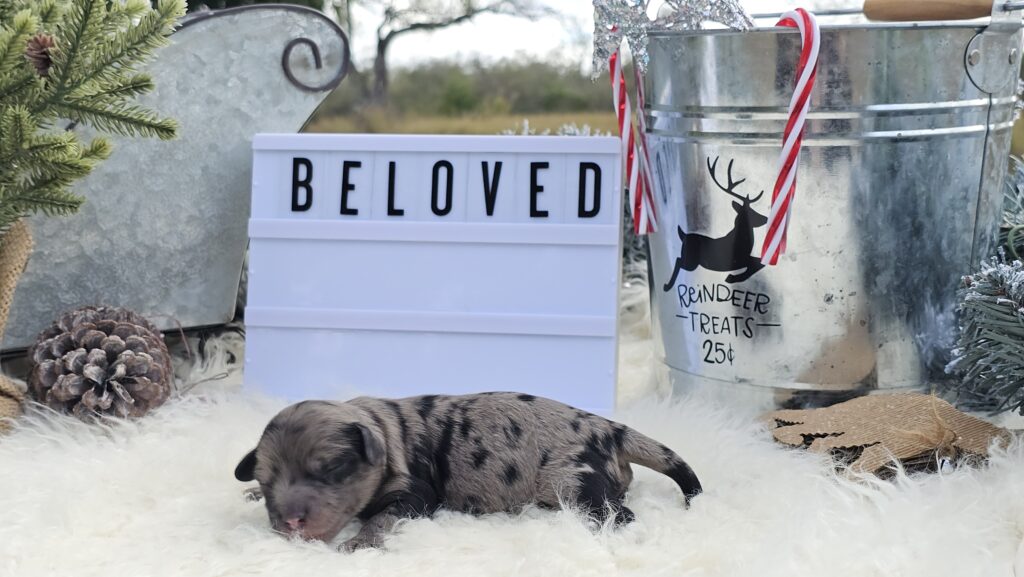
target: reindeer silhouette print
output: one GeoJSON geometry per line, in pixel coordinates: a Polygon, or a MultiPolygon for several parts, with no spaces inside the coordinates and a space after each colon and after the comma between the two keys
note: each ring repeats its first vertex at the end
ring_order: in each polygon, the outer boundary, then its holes
{"type": "Polygon", "coordinates": [[[677,227],[682,244],[680,256],[676,259],[674,270],[669,281],[664,286],[664,291],[668,292],[675,283],[681,270],[694,271],[698,266],[708,270],[731,273],[725,279],[727,283],[743,282],[764,267],[759,258],[751,255],[754,244],[754,229],[767,224],[767,217],[755,211],[751,206],[763,196],[764,190],[754,198],[737,194],[734,189],[746,180],[733,181],[732,173],[733,161],[730,160],[727,170],[728,185],[724,186],[716,179],[717,156],[714,162],[708,156],[707,163],[711,178],[719,188],[741,202],[731,202],[736,214],[733,230],[721,238],[713,238],[703,235],[684,232],[681,227],[677,227]]]}

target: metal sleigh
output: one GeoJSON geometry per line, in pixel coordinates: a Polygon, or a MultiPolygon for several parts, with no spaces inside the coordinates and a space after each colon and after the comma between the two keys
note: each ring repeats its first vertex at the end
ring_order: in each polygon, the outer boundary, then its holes
{"type": "Polygon", "coordinates": [[[114,155],[75,187],[87,199],[79,214],[64,219],[32,218],[36,247],[16,293],[2,348],[10,353],[31,345],[39,331],[63,311],[86,304],[109,304],[127,307],[153,319],[160,329],[196,328],[227,323],[234,317],[241,273],[246,253],[252,165],[251,136],[259,132],[292,132],[300,130],[329,93],[342,81],[349,69],[349,44],[344,32],[321,12],[296,6],[269,4],[190,14],[148,69],[157,87],[143,103],[180,122],[179,139],[167,141],[113,137],[114,155]]]}

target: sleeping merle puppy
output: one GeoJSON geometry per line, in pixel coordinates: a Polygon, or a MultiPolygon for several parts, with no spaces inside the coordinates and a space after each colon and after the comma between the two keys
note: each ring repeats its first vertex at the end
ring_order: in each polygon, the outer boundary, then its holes
{"type": "Polygon", "coordinates": [[[556,509],[562,501],[575,504],[602,521],[613,511],[616,523],[630,522],[634,514],[621,503],[632,479],[631,462],[651,468],[672,478],[682,490],[686,503],[702,489],[692,469],[673,451],[626,426],[548,399],[515,393],[488,393],[462,396],[424,396],[392,400],[362,397],[345,402],[305,401],[285,408],[268,423],[256,448],[241,459],[234,476],[243,483],[258,479],[273,528],[282,533],[330,542],[354,517],[364,522],[358,534],[341,546],[346,550],[378,546],[399,518],[428,515],[440,507],[475,513],[512,511],[531,503],[556,509]]]}

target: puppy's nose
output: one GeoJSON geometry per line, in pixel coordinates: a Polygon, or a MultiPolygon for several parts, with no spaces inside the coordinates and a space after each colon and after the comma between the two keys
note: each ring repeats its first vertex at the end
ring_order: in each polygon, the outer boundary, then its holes
{"type": "Polygon", "coordinates": [[[299,531],[305,527],[306,521],[304,517],[292,517],[285,520],[291,531],[299,531]]]}

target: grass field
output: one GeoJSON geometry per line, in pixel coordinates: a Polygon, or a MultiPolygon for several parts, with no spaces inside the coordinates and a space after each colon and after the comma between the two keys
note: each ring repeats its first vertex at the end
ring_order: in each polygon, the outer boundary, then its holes
{"type": "Polygon", "coordinates": [[[547,113],[523,115],[501,114],[496,115],[403,117],[382,111],[374,111],[357,115],[317,118],[306,128],[306,132],[441,134],[495,134],[508,129],[521,131],[524,120],[528,120],[530,128],[540,133],[547,129],[553,131],[564,124],[573,123],[580,127],[587,125],[593,130],[609,133],[615,129],[615,116],[610,107],[608,112],[547,113]]]}

